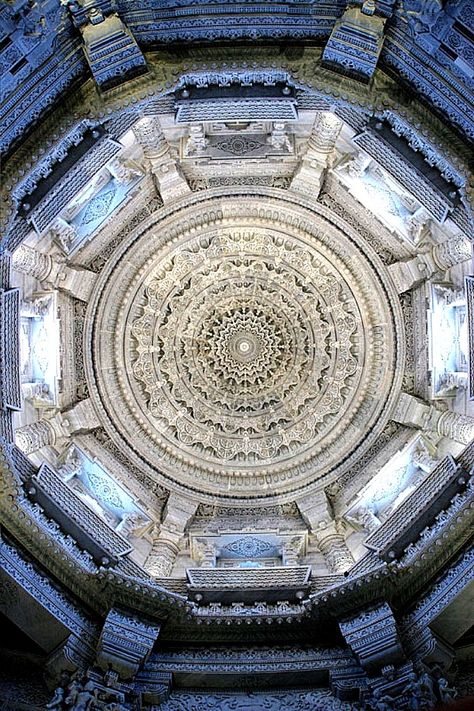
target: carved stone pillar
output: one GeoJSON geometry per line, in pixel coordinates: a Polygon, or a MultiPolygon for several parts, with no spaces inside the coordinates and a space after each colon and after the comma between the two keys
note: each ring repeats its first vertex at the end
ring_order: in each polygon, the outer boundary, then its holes
{"type": "Polygon", "coordinates": [[[319,498],[307,499],[297,502],[303,518],[316,538],[318,546],[324,557],[328,568],[333,573],[345,572],[354,564],[354,560],[345,542],[345,527],[342,521],[334,519],[325,495],[321,492],[322,496],[319,498]]]}
{"type": "Polygon", "coordinates": [[[438,271],[444,271],[471,258],[472,254],[472,246],[467,238],[459,236],[447,240],[441,244],[435,245],[431,251],[417,256],[404,262],[397,262],[389,265],[388,269],[395,283],[399,294],[408,291],[430,277],[438,271]]]}
{"type": "Polygon", "coordinates": [[[466,445],[470,443],[474,438],[474,418],[456,413],[451,411],[441,412],[437,424],[437,430],[439,434],[466,445]]]}
{"type": "Polygon", "coordinates": [[[135,124],[133,131],[151,165],[151,171],[155,175],[163,202],[168,202],[190,193],[189,185],[179,171],[177,166],[170,153],[169,147],[161,128],[157,117],[144,117],[135,124]]]}
{"type": "Polygon", "coordinates": [[[25,245],[20,245],[15,251],[12,256],[12,268],[16,271],[34,277],[40,281],[45,281],[51,273],[53,265],[53,261],[51,256],[40,252],[32,248],[25,245]]]}
{"type": "Polygon", "coordinates": [[[40,252],[22,244],[12,255],[12,264],[15,271],[32,276],[44,283],[47,288],[57,288],[67,292],[76,298],[87,302],[97,277],[96,274],[88,270],[66,265],[65,258],[61,258],[57,255],[52,256],[40,252]]]}
{"type": "Polygon", "coordinates": [[[409,260],[392,264],[388,268],[397,288],[398,293],[402,293],[411,289],[437,272],[446,270],[471,258],[472,254],[472,245],[467,238],[457,236],[433,247],[431,251],[417,256],[409,260]]]}
{"type": "Polygon", "coordinates": [[[474,418],[448,410],[443,412],[415,397],[406,393],[401,393],[397,406],[392,418],[396,422],[427,431],[431,431],[465,445],[470,443],[474,438],[474,418]]]}
{"type": "Polygon", "coordinates": [[[166,577],[170,575],[178,554],[179,548],[178,544],[181,537],[178,533],[172,532],[163,527],[156,527],[155,534],[150,552],[146,561],[145,566],[146,570],[153,576],[158,577],[166,577]]]}
{"type": "Polygon", "coordinates": [[[342,121],[330,112],[319,112],[316,117],[308,143],[307,151],[303,158],[300,166],[294,176],[290,187],[313,198],[318,196],[321,188],[325,171],[329,163],[329,158],[334,149],[336,141],[342,126],[342,121]]]}
{"type": "Polygon", "coordinates": [[[165,508],[163,519],[161,526],[156,528],[151,550],[145,563],[146,570],[152,575],[158,577],[165,577],[170,575],[179,551],[179,544],[184,534],[186,527],[195,513],[198,504],[177,494],[171,493],[165,508]]]}
{"type": "Polygon", "coordinates": [[[472,243],[465,237],[459,235],[449,239],[442,243],[434,247],[432,252],[434,260],[438,268],[444,271],[458,264],[471,259],[472,255],[472,243]]]}
{"type": "Polygon", "coordinates": [[[345,542],[344,529],[344,524],[340,521],[332,521],[328,523],[324,522],[320,522],[318,529],[315,533],[319,548],[323,554],[327,565],[329,569],[332,573],[343,573],[350,569],[355,562],[345,542]]]}
{"type": "Polygon", "coordinates": [[[46,446],[51,446],[55,444],[58,437],[58,433],[53,420],[39,420],[39,421],[29,424],[17,429],[15,433],[15,441],[18,447],[27,455],[37,451],[46,446]]]}
{"type": "Polygon", "coordinates": [[[79,403],[66,413],[58,413],[50,419],[42,419],[17,429],[15,433],[15,441],[19,448],[26,454],[30,454],[46,446],[54,446],[59,440],[67,438],[72,434],[81,431],[89,431],[99,426],[100,423],[88,399],[79,403]]]}

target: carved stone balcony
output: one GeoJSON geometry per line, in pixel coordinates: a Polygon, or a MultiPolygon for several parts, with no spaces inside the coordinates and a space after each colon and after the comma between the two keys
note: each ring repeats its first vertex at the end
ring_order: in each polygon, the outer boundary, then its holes
{"type": "Polygon", "coordinates": [[[187,569],[189,583],[188,588],[189,597],[196,602],[204,604],[217,601],[225,603],[236,602],[275,601],[279,600],[300,601],[308,596],[310,587],[309,579],[311,572],[311,566],[288,566],[271,568],[193,569],[187,569]]]}

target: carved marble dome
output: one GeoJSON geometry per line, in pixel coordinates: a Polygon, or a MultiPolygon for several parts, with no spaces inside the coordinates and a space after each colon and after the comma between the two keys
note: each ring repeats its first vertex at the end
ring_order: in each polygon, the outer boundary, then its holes
{"type": "Polygon", "coordinates": [[[9,0],[0,3],[0,148],[4,153],[0,193],[0,707],[12,711],[335,711],[433,709],[437,703],[473,693],[474,487],[474,283],[473,261],[474,19],[472,0],[144,0],[9,0]]]}
{"type": "Polygon", "coordinates": [[[404,367],[404,337],[401,312],[392,283],[379,257],[363,237],[325,208],[277,191],[247,189],[241,192],[229,190],[185,200],[164,214],[153,215],[127,238],[109,260],[95,288],[89,307],[87,340],[91,346],[88,374],[93,401],[100,409],[101,419],[113,441],[161,482],[170,479],[182,487],[228,497],[275,497],[315,483],[329,483],[358,457],[382,431],[399,390],[404,367]]]}

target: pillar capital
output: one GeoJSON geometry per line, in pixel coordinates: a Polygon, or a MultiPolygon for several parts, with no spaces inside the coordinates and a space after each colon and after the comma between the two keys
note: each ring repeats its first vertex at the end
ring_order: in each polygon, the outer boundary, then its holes
{"type": "Polygon", "coordinates": [[[145,563],[146,570],[152,575],[158,577],[165,577],[170,575],[179,552],[179,545],[184,535],[186,528],[196,511],[198,503],[173,492],[169,497],[165,507],[161,526],[155,528],[152,547],[145,563]]]}
{"type": "Polygon", "coordinates": [[[406,393],[401,393],[392,419],[396,422],[446,437],[465,445],[470,443],[474,438],[474,418],[449,410],[441,411],[420,399],[406,393]]]}
{"type": "Polygon", "coordinates": [[[434,245],[432,249],[408,260],[399,262],[389,265],[388,269],[396,286],[398,293],[402,293],[410,290],[439,271],[445,271],[472,258],[472,246],[469,240],[462,236],[455,236],[440,244],[434,245]]]}
{"type": "Polygon", "coordinates": [[[12,266],[15,271],[34,277],[48,288],[58,289],[66,292],[79,300],[88,301],[97,276],[94,272],[66,264],[66,256],[58,254],[48,255],[25,245],[20,245],[12,255],[12,266]]]}
{"type": "Polygon", "coordinates": [[[147,116],[140,119],[132,129],[143,150],[145,157],[148,161],[152,172],[156,179],[160,194],[164,202],[169,202],[191,192],[189,185],[179,170],[176,161],[172,158],[169,147],[160,125],[158,117],[154,116],[147,116]]]}
{"type": "Polygon", "coordinates": [[[99,427],[100,423],[91,404],[89,399],[80,402],[67,412],[59,413],[48,419],[42,419],[17,429],[15,433],[15,441],[19,448],[26,454],[31,454],[46,446],[53,446],[57,443],[68,438],[73,434],[81,431],[85,432],[99,427]]]}
{"type": "Polygon", "coordinates": [[[342,126],[342,121],[331,112],[322,111],[317,113],[308,142],[307,150],[292,180],[291,188],[308,195],[316,200],[322,186],[324,174],[329,164],[329,158],[334,149],[336,141],[342,126]]]}

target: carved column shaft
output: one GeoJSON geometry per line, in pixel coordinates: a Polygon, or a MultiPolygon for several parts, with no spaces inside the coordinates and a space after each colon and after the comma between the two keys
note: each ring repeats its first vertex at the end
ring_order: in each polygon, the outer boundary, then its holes
{"type": "Polygon", "coordinates": [[[342,126],[342,121],[332,113],[323,111],[317,114],[308,143],[308,150],[306,156],[310,160],[321,159],[326,163],[326,158],[333,151],[342,126]]]}
{"type": "Polygon", "coordinates": [[[137,140],[142,147],[145,157],[150,160],[159,158],[166,155],[169,159],[169,150],[167,142],[156,117],[144,117],[137,122],[133,128],[133,132],[137,140]]]}
{"type": "Polygon", "coordinates": [[[166,577],[170,575],[178,554],[179,548],[176,541],[171,540],[169,531],[161,529],[157,537],[153,542],[152,547],[146,562],[146,569],[152,576],[161,577],[166,577]]]}
{"type": "Polygon", "coordinates": [[[170,153],[169,147],[156,117],[144,117],[134,126],[133,131],[151,165],[151,169],[156,178],[161,196],[164,202],[171,201],[189,193],[190,189],[186,181],[179,171],[170,153]]]}
{"type": "Polygon", "coordinates": [[[319,498],[298,501],[298,506],[305,521],[315,536],[320,550],[324,556],[328,569],[334,573],[345,572],[354,564],[354,560],[345,542],[345,531],[343,521],[335,520],[324,492],[321,492],[319,498]]]}
{"type": "Polygon", "coordinates": [[[444,271],[458,264],[471,259],[472,255],[472,244],[468,239],[462,236],[456,236],[434,247],[432,252],[434,260],[438,268],[444,271]]]}
{"type": "Polygon", "coordinates": [[[17,429],[15,433],[15,441],[18,447],[27,455],[31,454],[46,446],[54,445],[57,439],[57,432],[50,420],[39,420],[39,421],[29,424],[17,429]]]}
{"type": "Polygon", "coordinates": [[[444,271],[471,258],[472,254],[472,245],[465,237],[456,237],[434,246],[431,252],[420,254],[413,258],[406,261],[402,261],[389,265],[388,269],[396,285],[398,293],[402,293],[411,289],[423,281],[429,278],[439,270],[444,271]]]}
{"type": "Polygon", "coordinates": [[[46,280],[52,271],[53,262],[51,256],[42,253],[32,248],[25,245],[20,245],[15,251],[12,256],[12,266],[15,271],[34,277],[40,281],[46,280]]]}
{"type": "Polygon", "coordinates": [[[451,411],[447,411],[440,414],[437,424],[437,428],[438,434],[449,438],[460,443],[467,445],[474,439],[474,418],[456,413],[451,411]]]}
{"type": "Polygon", "coordinates": [[[22,244],[14,253],[12,257],[12,265],[16,271],[30,275],[47,284],[51,288],[57,288],[64,291],[81,300],[88,301],[92,289],[97,278],[96,274],[88,270],[66,265],[64,257],[54,256],[42,253],[22,244]]]}
{"type": "Polygon", "coordinates": [[[161,527],[157,528],[153,541],[151,550],[145,563],[146,570],[152,575],[159,577],[170,576],[179,551],[179,545],[188,524],[194,515],[198,504],[177,494],[171,493],[165,508],[161,527]]]}
{"type": "Polygon", "coordinates": [[[354,560],[346,544],[344,535],[338,531],[337,524],[332,523],[330,526],[322,527],[317,531],[316,536],[319,548],[322,552],[329,570],[333,573],[342,573],[348,570],[354,564],[354,560]]]}

